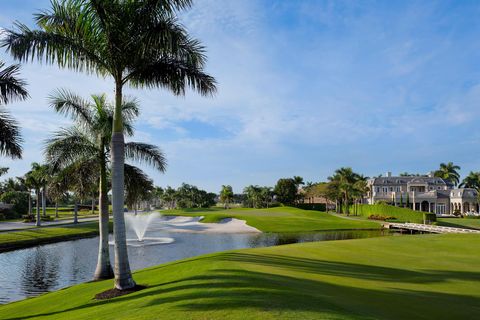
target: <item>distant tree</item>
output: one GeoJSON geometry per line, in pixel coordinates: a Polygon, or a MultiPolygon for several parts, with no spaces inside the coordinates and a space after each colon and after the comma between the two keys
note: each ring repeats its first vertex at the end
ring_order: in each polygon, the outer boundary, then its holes
{"type": "Polygon", "coordinates": [[[343,167],[335,171],[334,175],[328,178],[332,182],[336,182],[333,184],[338,190],[338,192],[342,193],[343,197],[343,206],[346,214],[349,215],[349,209],[350,201],[356,192],[356,188],[355,184],[360,180],[364,179],[362,176],[354,172],[353,172],[352,168],[343,167]]]}
{"type": "Polygon", "coordinates": [[[31,188],[35,190],[36,198],[36,226],[41,226],[40,205],[41,199],[41,195],[45,195],[48,175],[49,169],[47,165],[42,165],[36,162],[32,164],[31,169],[25,176],[25,184],[31,188]]]}
{"type": "Polygon", "coordinates": [[[459,187],[466,188],[472,188],[478,190],[476,191],[480,191],[480,172],[475,172],[471,171],[462,181],[459,186],[459,187]]]}
{"type": "Polygon", "coordinates": [[[303,177],[298,176],[294,176],[293,179],[294,182],[298,189],[299,186],[300,188],[300,186],[305,184],[304,181],[303,177]]]}
{"type": "Polygon", "coordinates": [[[125,164],[125,185],[126,195],[125,197],[126,203],[129,208],[133,208],[135,215],[137,214],[138,205],[140,201],[148,200],[151,196],[154,189],[153,182],[143,171],[136,167],[131,165],[125,164]]]}
{"type": "Polygon", "coordinates": [[[220,192],[220,201],[224,204],[224,208],[227,209],[229,208],[229,205],[233,199],[234,195],[232,187],[229,185],[222,185],[222,188],[220,192]]]}
{"type": "Polygon", "coordinates": [[[270,205],[273,199],[274,194],[272,189],[273,188],[264,186],[260,188],[260,193],[259,191],[260,200],[263,208],[264,207],[269,208],[270,205]]]}
{"type": "Polygon", "coordinates": [[[452,161],[447,163],[442,163],[440,164],[440,168],[436,171],[434,173],[435,176],[443,179],[449,182],[455,186],[458,185],[460,179],[460,175],[458,171],[461,169],[459,165],[454,165],[452,161]]]}
{"type": "Polygon", "coordinates": [[[164,204],[166,204],[168,210],[169,209],[174,209],[176,206],[176,190],[169,186],[167,186],[164,191],[161,197],[164,204]]]}
{"type": "Polygon", "coordinates": [[[255,185],[252,185],[245,187],[243,191],[245,200],[245,201],[244,205],[247,207],[254,208],[260,207],[260,200],[261,194],[260,196],[261,189],[259,186],[255,185]]]}
{"type": "Polygon", "coordinates": [[[283,178],[278,180],[276,185],[274,189],[274,193],[277,197],[277,201],[283,204],[288,205],[293,205],[297,199],[298,194],[298,190],[297,185],[294,179],[290,178],[283,178]]]}

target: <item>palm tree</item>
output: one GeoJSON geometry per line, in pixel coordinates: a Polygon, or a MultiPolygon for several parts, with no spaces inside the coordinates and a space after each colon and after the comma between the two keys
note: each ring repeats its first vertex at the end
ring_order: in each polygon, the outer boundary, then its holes
{"type": "Polygon", "coordinates": [[[336,170],[333,176],[328,178],[332,182],[336,182],[336,186],[343,196],[343,205],[345,208],[345,213],[349,216],[349,208],[350,200],[352,195],[355,191],[355,184],[359,179],[360,176],[356,173],[350,168],[343,167],[336,170]]]}
{"type": "Polygon", "coordinates": [[[468,176],[465,177],[460,184],[459,187],[466,188],[472,188],[480,191],[480,172],[475,172],[471,171],[468,176]]]}
{"type": "Polygon", "coordinates": [[[6,67],[4,62],[0,61],[0,155],[4,155],[13,158],[21,158],[22,152],[21,144],[22,140],[18,124],[1,106],[2,104],[6,104],[14,99],[23,100],[27,98],[28,94],[25,88],[26,83],[22,80],[18,79],[19,65],[13,65],[6,67]]]}
{"type": "Polygon", "coordinates": [[[224,203],[224,205],[225,209],[229,209],[229,204],[232,200],[234,195],[232,187],[229,185],[222,185],[222,188],[220,192],[220,201],[224,203]]]}
{"type": "Polygon", "coordinates": [[[24,176],[25,185],[35,190],[36,198],[37,198],[36,203],[36,226],[40,226],[41,224],[40,208],[41,194],[45,188],[48,169],[48,166],[44,165],[40,165],[39,163],[34,162],[31,166],[31,170],[24,176]]]}
{"type": "Polygon", "coordinates": [[[440,166],[439,170],[435,171],[434,174],[437,177],[439,177],[449,182],[455,186],[459,184],[460,178],[460,174],[457,172],[461,169],[459,165],[454,165],[453,162],[448,162],[447,164],[443,163],[440,164],[440,166]]]}
{"type": "MultiPolygon", "coordinates": [[[[107,163],[111,162],[109,157],[114,113],[114,106],[107,101],[106,95],[92,95],[92,102],[86,100],[66,90],[58,90],[48,98],[51,105],[57,112],[68,115],[75,121],[74,126],[56,132],[52,138],[47,140],[45,153],[49,162],[56,168],[64,168],[78,162],[91,162],[93,166],[100,176],[98,185],[100,214],[99,223],[100,236],[98,260],[94,280],[110,278],[113,273],[110,264],[108,238],[108,230],[109,214],[108,210],[107,163]]],[[[148,163],[163,173],[166,168],[166,161],[164,155],[156,146],[137,142],[127,142],[124,147],[126,158],[134,161],[148,163]]],[[[134,132],[133,125],[133,120],[139,113],[137,100],[131,99],[123,99],[122,114],[124,124],[123,129],[128,136],[132,136],[134,132]]]]}
{"type": "Polygon", "coordinates": [[[134,1],[64,0],[66,1],[52,0],[52,9],[34,15],[39,30],[32,30],[24,24],[16,23],[16,30],[8,30],[2,42],[16,60],[27,61],[35,56],[40,60],[65,68],[112,77],[115,84],[115,107],[112,140],[112,200],[114,220],[115,252],[115,287],[121,290],[134,287],[135,283],[131,275],[126,244],[125,224],[123,212],[124,200],[124,145],[122,109],[123,86],[129,84],[134,87],[160,87],[168,89],[176,95],[183,95],[189,86],[203,95],[212,94],[216,89],[214,79],[203,71],[206,60],[203,47],[198,40],[190,38],[186,31],[176,18],[176,12],[191,6],[192,0],[134,1]]]}
{"type": "Polygon", "coordinates": [[[303,185],[305,184],[304,181],[303,177],[298,176],[294,176],[293,179],[297,188],[301,186],[299,185],[303,185]]]}

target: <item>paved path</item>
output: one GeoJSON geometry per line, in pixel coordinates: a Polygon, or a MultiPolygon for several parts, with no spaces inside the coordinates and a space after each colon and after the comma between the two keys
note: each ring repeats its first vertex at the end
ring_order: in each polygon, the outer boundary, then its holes
{"type": "MultiPolygon", "coordinates": [[[[0,232],[20,230],[27,229],[35,227],[35,222],[26,223],[19,221],[13,222],[0,222],[0,232]]],[[[73,217],[72,219],[68,219],[52,221],[42,221],[42,226],[51,226],[60,225],[73,224],[73,217]]],[[[79,218],[78,221],[81,222],[98,221],[98,217],[92,217],[88,218],[79,218]]]]}

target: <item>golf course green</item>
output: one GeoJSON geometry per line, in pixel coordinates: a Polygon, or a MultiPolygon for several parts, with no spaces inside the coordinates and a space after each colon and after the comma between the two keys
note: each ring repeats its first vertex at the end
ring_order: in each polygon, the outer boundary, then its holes
{"type": "Polygon", "coordinates": [[[229,209],[213,208],[205,209],[201,208],[197,209],[189,209],[165,210],[161,211],[161,215],[180,216],[201,216],[205,217],[201,221],[206,223],[219,222],[223,219],[230,218],[245,220],[247,224],[264,232],[303,232],[314,231],[337,230],[366,229],[378,229],[382,227],[378,222],[363,220],[355,220],[339,217],[323,212],[311,210],[307,210],[291,207],[277,207],[266,209],[237,208],[229,209]]]}
{"type": "Polygon", "coordinates": [[[307,243],[255,249],[238,250],[206,255],[170,263],[135,272],[134,277],[138,283],[148,287],[143,290],[109,300],[94,301],[95,294],[111,288],[113,284],[111,280],[82,284],[33,298],[0,306],[0,319],[236,319],[476,319],[480,318],[480,256],[478,252],[480,237],[476,235],[415,235],[307,243]]]}

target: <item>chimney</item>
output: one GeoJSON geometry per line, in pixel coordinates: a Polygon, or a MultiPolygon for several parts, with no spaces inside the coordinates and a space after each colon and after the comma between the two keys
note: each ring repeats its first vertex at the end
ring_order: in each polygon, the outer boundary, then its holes
{"type": "Polygon", "coordinates": [[[386,173],[386,177],[391,177],[392,176],[392,172],[389,171],[386,173]]]}

